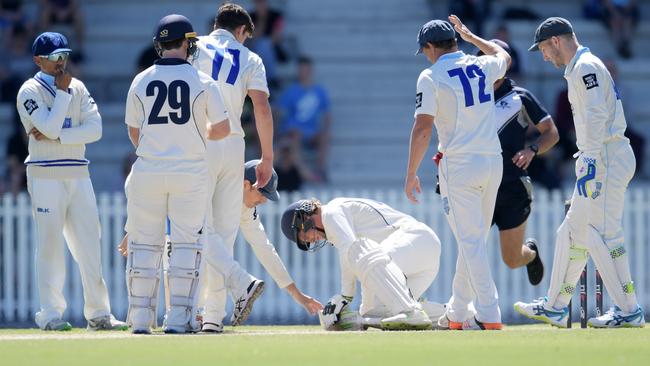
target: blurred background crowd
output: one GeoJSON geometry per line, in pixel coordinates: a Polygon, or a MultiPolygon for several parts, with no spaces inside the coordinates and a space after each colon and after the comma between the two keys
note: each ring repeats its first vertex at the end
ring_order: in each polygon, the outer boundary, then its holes
{"type": "MultiPolygon", "coordinates": [[[[257,29],[248,46],[263,58],[271,91],[275,125],[275,165],[282,191],[295,191],[306,187],[401,188],[408,154],[408,138],[413,117],[415,85],[419,72],[428,65],[423,56],[413,56],[417,47],[416,38],[420,25],[433,18],[444,18],[451,13],[457,14],[473,31],[485,38],[497,38],[509,43],[513,51],[513,64],[508,76],[534,93],[553,117],[560,132],[560,142],[550,152],[535,159],[529,171],[535,183],[554,190],[573,183],[572,155],[576,151],[572,117],[562,72],[542,62],[541,55],[527,52],[538,23],[548,16],[562,16],[572,21],[579,40],[605,61],[622,94],[632,146],[637,158],[637,174],[632,184],[647,184],[650,171],[646,161],[645,141],[650,137],[650,112],[644,95],[650,83],[650,0],[533,0],[525,2],[510,0],[330,0],[235,0],[249,10],[257,29]]],[[[95,191],[119,191],[135,157],[123,123],[126,93],[134,74],[150,66],[157,57],[151,41],[156,20],[169,13],[180,13],[189,17],[200,34],[210,34],[219,0],[0,0],[0,41],[5,54],[0,59],[0,139],[5,142],[0,152],[0,193],[25,191],[24,160],[27,155],[26,135],[15,112],[15,96],[22,82],[37,72],[31,58],[31,44],[36,34],[49,29],[66,34],[74,51],[68,69],[84,82],[94,96],[104,120],[104,137],[87,148],[95,191]]],[[[242,119],[247,136],[247,159],[259,157],[252,110],[249,104],[242,119]]],[[[426,163],[419,176],[432,187],[435,176],[434,163],[426,163]]],[[[475,53],[469,44],[460,44],[464,52],[475,53]]]]}

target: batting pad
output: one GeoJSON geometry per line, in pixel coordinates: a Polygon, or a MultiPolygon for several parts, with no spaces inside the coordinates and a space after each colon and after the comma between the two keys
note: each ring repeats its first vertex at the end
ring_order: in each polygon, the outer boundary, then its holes
{"type": "Polygon", "coordinates": [[[548,304],[558,309],[567,306],[571,299],[573,291],[569,291],[571,286],[574,288],[583,269],[587,262],[588,257],[586,248],[576,247],[571,238],[568,221],[566,217],[558,229],[550,285],[549,289],[547,293],[548,299],[548,304]]]}
{"type": "Polygon", "coordinates": [[[202,246],[197,243],[171,243],[171,254],[169,260],[169,267],[166,271],[169,283],[170,308],[166,315],[165,322],[166,326],[171,327],[184,327],[192,319],[197,300],[196,296],[199,285],[199,278],[202,246]]]}
{"type": "Polygon", "coordinates": [[[155,317],[156,311],[158,290],[160,278],[160,270],[163,248],[161,245],[156,245],[140,244],[131,242],[128,246],[129,251],[127,262],[127,284],[129,305],[128,316],[129,323],[134,324],[151,327],[155,326],[155,317]]]}

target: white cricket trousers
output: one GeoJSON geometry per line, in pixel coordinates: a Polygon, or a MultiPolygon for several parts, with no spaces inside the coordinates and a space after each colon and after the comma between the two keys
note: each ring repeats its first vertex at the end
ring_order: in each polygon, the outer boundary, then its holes
{"type": "Polygon", "coordinates": [[[66,274],[64,247],[64,237],[71,254],[79,267],[83,287],[84,307],[84,318],[90,319],[111,314],[107,288],[102,276],[100,245],[100,227],[95,196],[90,178],[60,179],[47,179],[28,177],[28,190],[31,196],[32,210],[36,226],[37,242],[36,258],[40,304],[40,311],[36,313],[35,320],[38,326],[43,329],[52,320],[62,317],[67,305],[63,294],[63,290],[66,274]]]}
{"type": "Polygon", "coordinates": [[[477,312],[476,319],[482,322],[500,323],[501,319],[497,291],[489,266],[487,248],[487,241],[493,215],[498,188],[501,181],[503,168],[501,155],[464,154],[460,156],[444,156],[441,160],[439,168],[440,187],[444,210],[458,246],[458,256],[452,288],[452,297],[447,313],[448,318],[452,321],[463,322],[472,315],[468,306],[473,300],[477,312]]]}
{"type": "MultiPolygon", "coordinates": [[[[440,240],[432,229],[420,222],[414,222],[402,226],[380,243],[382,249],[400,269],[406,278],[406,284],[413,298],[416,302],[430,286],[438,274],[441,249],[440,240]]],[[[362,282],[361,287],[361,296],[360,315],[374,317],[387,317],[392,315],[387,304],[382,304],[371,288],[362,282]]],[[[356,269],[356,272],[360,272],[364,269],[356,269]]]]}
{"type": "Polygon", "coordinates": [[[204,245],[205,264],[204,266],[202,299],[205,312],[203,321],[221,324],[225,315],[227,292],[223,270],[218,263],[228,262],[219,256],[233,256],[234,243],[238,232],[243,202],[244,160],[245,145],[243,137],[235,134],[218,141],[208,141],[207,147],[208,155],[209,184],[208,190],[211,197],[206,220],[209,223],[204,245]]]}

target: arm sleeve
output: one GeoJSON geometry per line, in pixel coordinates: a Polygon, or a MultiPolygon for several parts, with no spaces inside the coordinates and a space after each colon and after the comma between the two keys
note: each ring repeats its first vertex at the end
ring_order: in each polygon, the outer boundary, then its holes
{"type": "Polygon", "coordinates": [[[138,96],[135,90],[137,85],[136,82],[137,78],[136,78],[130,88],[127,97],[125,113],[125,123],[130,126],[136,128],[140,129],[144,123],[146,118],[145,114],[144,105],[142,101],[138,96]]]}
{"type": "Polygon", "coordinates": [[[603,84],[607,79],[601,69],[596,65],[589,63],[580,63],[574,77],[579,78],[579,80],[575,80],[576,91],[580,96],[580,100],[583,101],[585,110],[585,119],[588,126],[586,129],[587,141],[595,141],[599,143],[599,151],[587,151],[588,154],[596,154],[600,152],[604,138],[608,116],[607,105],[605,95],[605,86],[603,84]]]}
{"type": "Polygon", "coordinates": [[[437,90],[433,81],[430,75],[430,71],[427,69],[422,72],[419,77],[417,83],[415,106],[415,116],[424,114],[434,116],[435,118],[437,111],[437,90]]]}
{"type": "Polygon", "coordinates": [[[81,91],[81,103],[80,124],[74,127],[62,129],[59,138],[62,144],[85,144],[94,142],[100,139],[102,134],[102,119],[95,102],[84,85],[82,84],[80,88],[76,89],[81,91]]]}
{"type": "Polygon", "coordinates": [[[521,100],[526,112],[532,123],[536,125],[543,120],[550,116],[546,109],[545,109],[533,94],[526,90],[520,94],[521,100]]]}
{"type": "Polygon", "coordinates": [[[60,135],[64,121],[66,117],[69,105],[72,99],[72,95],[57,89],[53,104],[50,111],[38,91],[29,86],[21,89],[17,97],[17,108],[22,122],[28,133],[32,127],[36,128],[49,139],[56,140],[60,135]]]}
{"type": "Polygon", "coordinates": [[[482,69],[485,74],[486,78],[486,84],[493,84],[495,81],[504,77],[506,73],[507,69],[507,60],[499,55],[484,55],[479,57],[482,62],[482,69]]]}
{"type": "Polygon", "coordinates": [[[268,96],[270,94],[267,83],[266,73],[264,65],[261,59],[258,59],[253,68],[246,86],[247,90],[257,90],[265,92],[268,96]]]}
{"type": "Polygon", "coordinates": [[[218,123],[224,120],[228,120],[228,114],[220,92],[217,83],[211,80],[207,89],[207,114],[209,123],[218,123]]]}
{"type": "Polygon", "coordinates": [[[341,296],[354,297],[356,290],[356,279],[351,268],[346,260],[343,255],[343,251],[338,251],[341,255],[339,256],[341,273],[341,296]]]}
{"type": "Polygon", "coordinates": [[[253,210],[244,210],[240,222],[240,229],[245,239],[250,245],[258,259],[280,288],[285,288],[289,285],[294,282],[278,254],[274,246],[267,237],[265,230],[258,216],[255,215],[253,210]]]}

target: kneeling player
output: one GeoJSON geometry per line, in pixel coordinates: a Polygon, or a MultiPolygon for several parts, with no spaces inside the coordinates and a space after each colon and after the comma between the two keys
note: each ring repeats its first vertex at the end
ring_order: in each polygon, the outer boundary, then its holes
{"type": "MultiPolygon", "coordinates": [[[[290,205],[283,214],[281,221],[282,230],[285,236],[296,243],[301,250],[314,251],[329,243],[338,248],[341,267],[341,294],[333,297],[324,309],[322,320],[326,328],[355,329],[358,317],[346,315],[346,310],[355,292],[356,279],[360,280],[362,299],[359,312],[362,317],[379,319],[377,326],[387,330],[430,329],[432,325],[431,318],[417,300],[426,290],[435,278],[439,268],[440,242],[436,234],[429,227],[410,216],[394,209],[383,203],[367,199],[351,198],[337,198],[324,205],[317,200],[301,200],[290,205]]],[[[438,305],[431,316],[435,319],[443,313],[442,306],[438,305]]]]}

